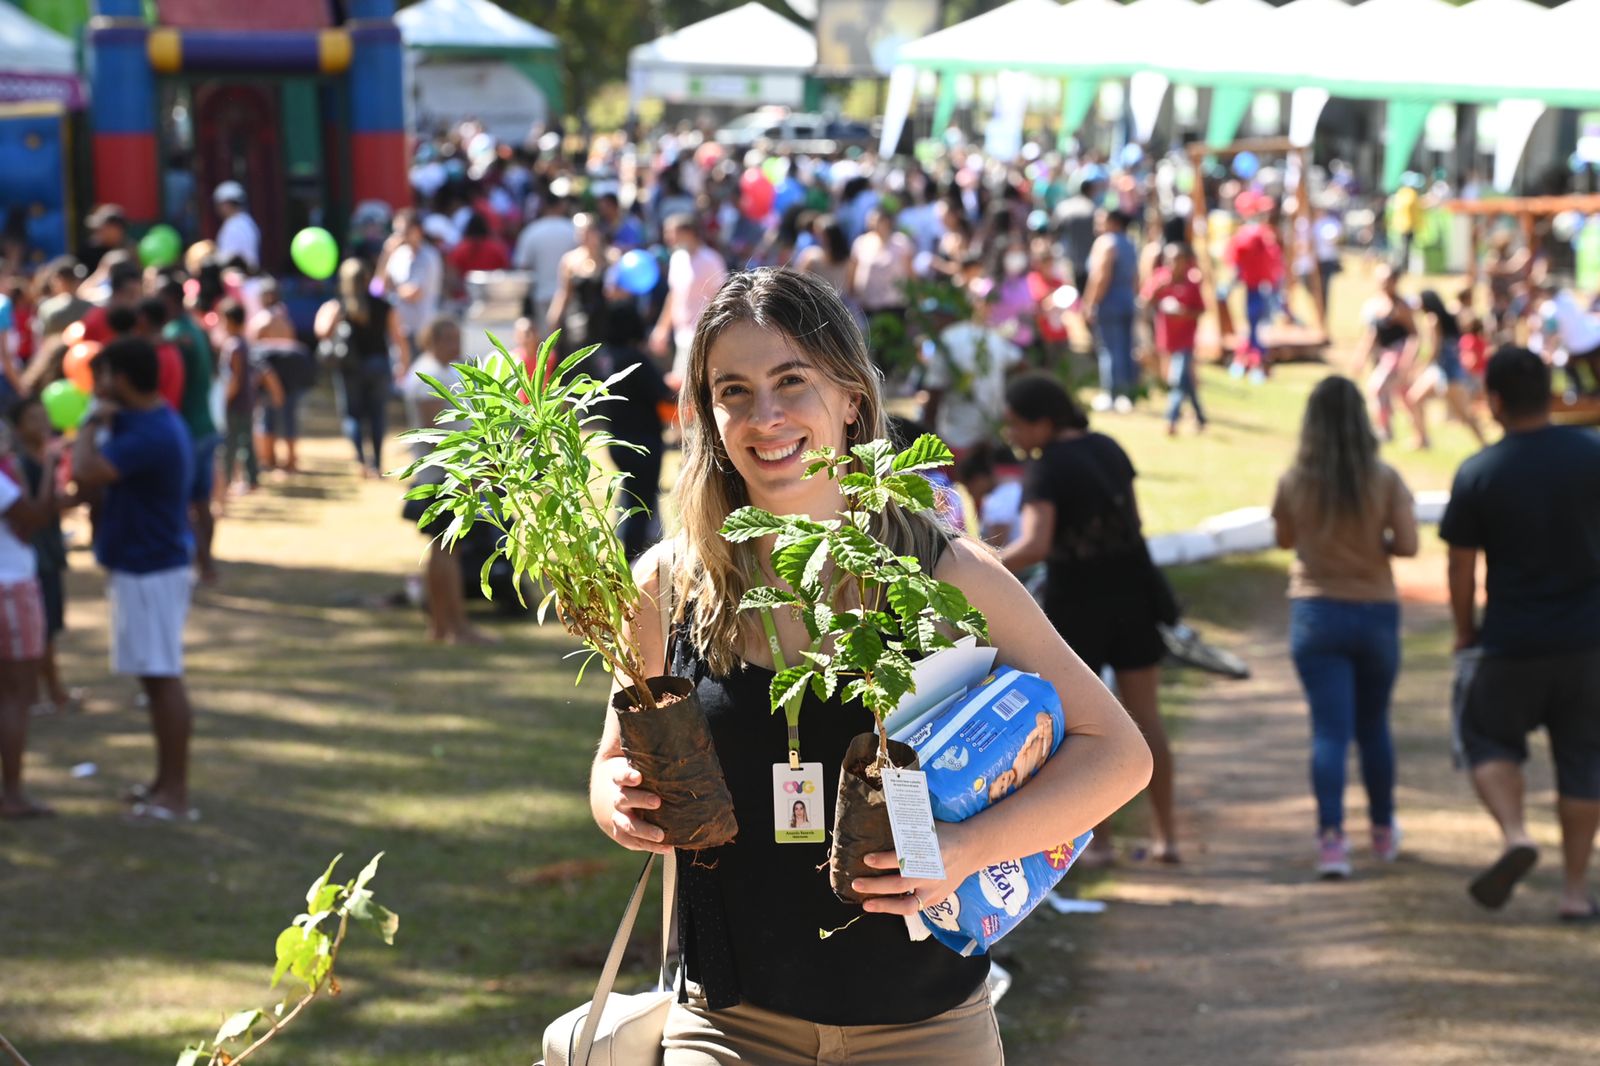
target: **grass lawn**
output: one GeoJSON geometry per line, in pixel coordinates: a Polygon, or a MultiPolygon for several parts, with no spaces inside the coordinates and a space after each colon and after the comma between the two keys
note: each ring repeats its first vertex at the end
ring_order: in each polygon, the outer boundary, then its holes
{"type": "MultiPolygon", "coordinates": [[[[423,540],[400,520],[396,486],[354,479],[343,442],[325,436],[306,443],[307,474],[232,505],[218,537],[224,584],[197,594],[189,628],[189,681],[197,713],[192,785],[205,819],[195,827],[134,826],[123,820],[120,789],[148,777],[152,745],[131,685],[107,675],[102,584],[86,553],[74,552],[63,671],[90,692],[85,714],[35,720],[29,754],[30,786],[61,813],[60,819],[0,827],[0,1028],[36,1065],[107,1066],[167,1062],[235,1009],[271,1003],[272,936],[301,908],[305,888],[336,852],[346,878],[379,849],[388,852],[373,888],[402,918],[393,949],[356,930],[340,958],[344,995],[312,1009],[262,1061],[433,1066],[532,1062],[544,1024],[588,994],[639,860],[610,846],[591,825],[585,775],[602,716],[605,683],[597,674],[574,690],[566,636],[519,621],[494,625],[503,642],[490,649],[444,649],[425,642],[418,612],[378,605],[418,563],[423,540]],[[97,773],[75,778],[69,768],[90,761],[97,773]]],[[[1208,434],[1168,440],[1156,412],[1098,419],[1133,455],[1148,530],[1181,530],[1218,511],[1269,502],[1275,479],[1290,459],[1302,401],[1325,367],[1287,366],[1261,389],[1205,369],[1202,387],[1215,424],[1208,434]]],[[[1281,591],[1281,571],[1271,558],[1180,574],[1179,588],[1208,623],[1247,626],[1249,598],[1231,567],[1246,566],[1256,587],[1281,591]]],[[[1447,427],[1432,454],[1390,453],[1415,489],[1447,487],[1453,466],[1470,450],[1464,430],[1447,427]]],[[[1004,1014],[1009,1033],[1035,1032],[1055,1006],[1042,995],[1071,968],[1039,965],[1004,1014]]],[[[622,987],[643,984],[650,947],[641,935],[622,987]]],[[[332,430],[324,397],[313,425],[332,430]]],[[[639,924],[648,930],[657,919],[653,902],[639,924]]]]}

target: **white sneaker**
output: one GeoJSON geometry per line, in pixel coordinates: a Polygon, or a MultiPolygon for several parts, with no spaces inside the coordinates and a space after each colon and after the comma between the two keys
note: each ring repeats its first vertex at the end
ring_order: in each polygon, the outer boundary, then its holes
{"type": "Polygon", "coordinates": [[[1091,410],[1098,412],[1104,412],[1110,410],[1113,404],[1112,397],[1107,393],[1102,392],[1097,394],[1091,402],[1091,410]]]}
{"type": "Polygon", "coordinates": [[[1117,396],[1113,403],[1113,409],[1116,413],[1123,414],[1130,413],[1133,409],[1133,403],[1131,399],[1125,396],[1117,396]]]}

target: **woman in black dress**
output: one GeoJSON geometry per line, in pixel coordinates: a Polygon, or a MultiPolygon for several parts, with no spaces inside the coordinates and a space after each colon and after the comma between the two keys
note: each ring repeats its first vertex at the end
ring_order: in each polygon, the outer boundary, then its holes
{"type": "MultiPolygon", "coordinates": [[[[1142,531],[1133,485],[1136,472],[1126,453],[1110,437],[1089,431],[1088,419],[1057,379],[1045,373],[1014,377],[1005,391],[1004,431],[1009,442],[1022,454],[1038,454],[1025,468],[1021,533],[1001,554],[1002,562],[1015,573],[1041,561],[1046,563],[1044,611],[1067,643],[1096,674],[1110,666],[1123,704],[1144,733],[1155,761],[1149,789],[1155,829],[1152,853],[1159,861],[1178,861],[1173,803],[1173,764],[1158,705],[1159,665],[1167,650],[1158,627],[1163,620],[1175,620],[1170,590],[1150,559],[1142,531]]],[[[1103,863],[1110,856],[1110,831],[1101,828],[1091,848],[1103,863]]]]}

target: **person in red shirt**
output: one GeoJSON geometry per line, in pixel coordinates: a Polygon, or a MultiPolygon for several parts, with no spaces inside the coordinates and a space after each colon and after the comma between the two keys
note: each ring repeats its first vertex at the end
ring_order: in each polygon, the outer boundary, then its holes
{"type": "Polygon", "coordinates": [[[1169,364],[1169,396],[1167,412],[1168,435],[1176,435],[1183,403],[1187,399],[1192,406],[1199,428],[1204,431],[1207,421],[1198,396],[1195,369],[1195,350],[1198,321],[1204,310],[1201,276],[1196,266],[1193,250],[1187,243],[1175,242],[1167,245],[1163,254],[1163,264],[1154,270],[1142,294],[1143,301],[1154,309],[1156,345],[1169,364]]]}
{"type": "Polygon", "coordinates": [[[1284,269],[1283,252],[1276,233],[1266,220],[1272,205],[1266,194],[1246,191],[1235,200],[1236,209],[1246,221],[1230,240],[1226,250],[1226,259],[1235,269],[1239,282],[1245,287],[1248,334],[1246,343],[1240,347],[1236,365],[1250,372],[1252,381],[1264,380],[1266,370],[1265,350],[1260,340],[1259,327],[1270,314],[1275,304],[1284,269]]]}
{"type": "MultiPolygon", "coordinates": [[[[112,266],[108,272],[107,291],[105,304],[90,309],[82,319],[83,335],[81,339],[104,345],[120,332],[111,326],[110,315],[117,308],[133,310],[143,295],[143,276],[137,262],[125,258],[112,266]]],[[[125,253],[113,252],[106,256],[125,257],[125,253]]]]}
{"type": "Polygon", "coordinates": [[[475,271],[505,270],[511,267],[511,254],[505,243],[492,235],[488,224],[481,214],[474,212],[469,218],[465,226],[462,238],[448,255],[447,262],[460,276],[475,271]]]}
{"type": "Polygon", "coordinates": [[[158,372],[157,391],[174,411],[181,411],[185,381],[185,366],[182,354],[176,344],[163,338],[162,333],[169,318],[167,307],[159,298],[150,297],[140,301],[136,311],[136,326],[133,332],[147,340],[155,347],[158,360],[158,372]]]}

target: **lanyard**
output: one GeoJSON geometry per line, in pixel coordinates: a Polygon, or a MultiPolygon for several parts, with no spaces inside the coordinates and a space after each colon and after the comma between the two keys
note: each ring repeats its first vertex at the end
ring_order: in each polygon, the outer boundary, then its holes
{"type": "MultiPolygon", "coordinates": [[[[804,695],[804,688],[783,704],[788,727],[789,760],[791,769],[799,769],[800,764],[799,721],[804,695]]],[[[772,655],[775,669],[780,672],[786,669],[788,665],[784,656],[771,610],[764,608],[759,612],[772,655]]]]}

